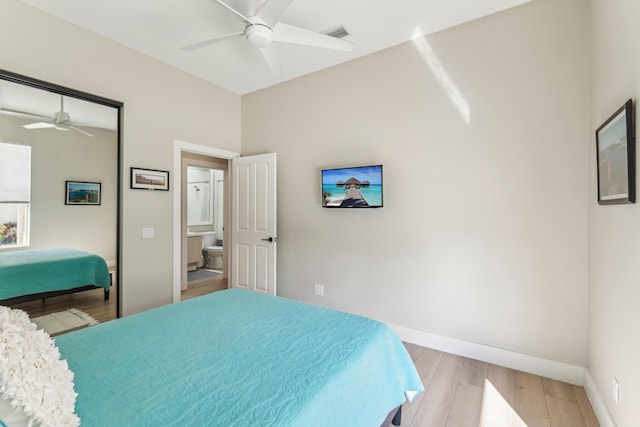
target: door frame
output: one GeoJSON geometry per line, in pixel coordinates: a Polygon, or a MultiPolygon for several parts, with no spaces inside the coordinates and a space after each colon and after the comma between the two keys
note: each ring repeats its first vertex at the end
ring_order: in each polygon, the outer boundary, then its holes
{"type": "MultiPolygon", "coordinates": [[[[181,174],[182,162],[182,153],[187,152],[229,160],[240,156],[240,153],[220,149],[213,147],[201,145],[179,140],[174,140],[173,149],[173,213],[173,277],[172,281],[173,293],[172,301],[175,303],[181,300],[181,279],[182,257],[181,253],[182,241],[182,225],[181,218],[182,196],[182,178],[181,174]]],[[[230,281],[232,272],[229,272],[229,279],[230,281]]],[[[227,178],[231,175],[227,173],[227,178]]]]}

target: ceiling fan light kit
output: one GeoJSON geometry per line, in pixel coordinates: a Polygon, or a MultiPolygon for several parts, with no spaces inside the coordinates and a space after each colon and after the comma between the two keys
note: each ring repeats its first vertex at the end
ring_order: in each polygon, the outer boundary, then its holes
{"type": "Polygon", "coordinates": [[[273,31],[267,26],[263,24],[252,24],[247,27],[245,31],[246,37],[251,44],[258,47],[264,47],[268,46],[272,43],[273,37],[273,31]]]}

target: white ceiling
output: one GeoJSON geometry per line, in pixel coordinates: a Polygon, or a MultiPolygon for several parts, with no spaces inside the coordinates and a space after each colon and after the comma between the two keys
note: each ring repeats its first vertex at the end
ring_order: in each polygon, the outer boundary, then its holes
{"type": "MultiPolygon", "coordinates": [[[[244,30],[245,22],[214,0],[21,0],[28,4],[92,31],[241,95],[332,66],[400,44],[421,35],[425,35],[525,3],[529,0],[294,0],[281,18],[281,22],[317,32],[327,31],[342,26],[351,34],[344,39],[355,44],[352,53],[275,42],[267,48],[278,56],[283,74],[277,78],[272,74],[258,48],[251,45],[241,36],[189,52],[183,51],[182,47],[221,35],[244,30]]],[[[247,16],[263,4],[266,0],[226,0],[227,4],[247,16]]]]}
{"type": "MultiPolygon", "coordinates": [[[[51,122],[55,114],[61,110],[61,95],[8,81],[0,80],[0,127],[3,123],[3,119],[8,116],[16,117],[27,120],[32,123],[37,122],[51,122]]],[[[117,109],[71,97],[64,96],[63,101],[63,110],[70,115],[70,120],[76,125],[82,127],[94,127],[112,130],[117,130],[117,109]]]]}

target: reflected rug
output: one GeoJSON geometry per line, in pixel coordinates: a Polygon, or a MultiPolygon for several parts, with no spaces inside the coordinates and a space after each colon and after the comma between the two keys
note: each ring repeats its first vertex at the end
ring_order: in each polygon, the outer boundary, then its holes
{"type": "Polygon", "coordinates": [[[88,314],[78,309],[73,308],[64,311],[52,313],[47,315],[41,316],[31,319],[39,328],[44,330],[50,335],[56,335],[73,330],[82,328],[87,326],[91,326],[100,323],[88,314]]]}

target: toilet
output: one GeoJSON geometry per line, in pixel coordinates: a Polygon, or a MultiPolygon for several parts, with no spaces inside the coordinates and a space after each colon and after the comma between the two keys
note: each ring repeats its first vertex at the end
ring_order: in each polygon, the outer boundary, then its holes
{"type": "Polygon", "coordinates": [[[217,236],[216,232],[206,232],[202,234],[202,239],[203,253],[205,257],[205,263],[204,267],[208,268],[219,269],[223,268],[223,246],[217,246],[217,236]]]}

